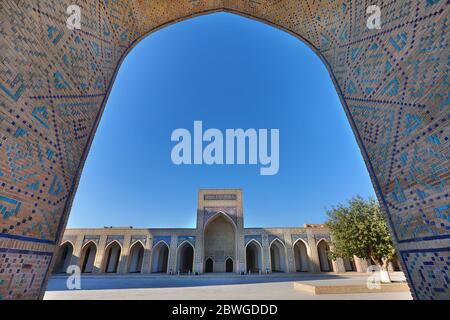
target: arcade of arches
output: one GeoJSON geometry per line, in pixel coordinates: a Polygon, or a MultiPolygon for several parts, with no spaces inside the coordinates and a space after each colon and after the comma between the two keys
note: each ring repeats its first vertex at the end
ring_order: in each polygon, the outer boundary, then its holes
{"type": "Polygon", "coordinates": [[[63,273],[69,265],[78,265],[83,273],[133,273],[192,274],[229,272],[251,274],[262,274],[280,272],[366,272],[368,264],[365,260],[359,258],[331,261],[328,257],[330,234],[323,225],[306,225],[296,228],[243,228],[242,192],[238,189],[200,190],[198,197],[197,229],[143,229],[121,228],[86,229],[67,229],[63,238],[63,242],[58,251],[58,259],[54,269],[54,273],[63,273]]]}
{"type": "MultiPolygon", "coordinates": [[[[57,249],[61,243],[72,203],[87,155],[120,64],[133,47],[145,36],[167,25],[199,15],[223,11],[255,19],[286,31],[306,43],[319,55],[329,71],[361,151],[387,222],[413,297],[419,299],[446,299],[450,297],[449,270],[450,257],[449,210],[448,193],[449,153],[448,30],[449,2],[444,0],[391,1],[373,0],[370,4],[380,6],[382,14],[381,30],[367,28],[367,1],[353,0],[318,1],[314,0],[182,0],[176,1],[132,0],[112,1],[90,0],[77,1],[82,13],[82,29],[69,30],[66,25],[66,10],[71,0],[1,0],[0,5],[0,223],[0,265],[7,265],[7,260],[23,261],[13,268],[1,268],[0,299],[35,299],[43,297],[49,277],[58,259],[57,249]]],[[[280,257],[275,268],[295,269],[293,256],[285,235],[272,249],[266,248],[268,233],[262,235],[262,268],[271,268],[270,255],[280,257]]],[[[88,257],[85,267],[102,270],[107,238],[106,233],[91,241],[97,246],[94,264],[88,257]]],[[[244,242],[238,220],[233,270],[245,269],[244,242]]],[[[193,269],[203,271],[203,233],[196,238],[193,269]]],[[[167,239],[169,268],[176,269],[178,235],[167,239]]],[[[147,252],[159,235],[157,231],[147,235],[143,260],[144,271],[150,264],[147,252]]],[[[121,244],[120,257],[128,256],[132,233],[117,242],[121,244]]],[[[307,255],[316,256],[315,245],[308,240],[307,255]]],[[[76,239],[74,254],[79,254],[84,240],[76,239]]],[[[118,270],[126,269],[126,264],[119,258],[118,270]]],[[[114,246],[110,259],[120,251],[114,246]]],[[[94,252],[91,244],[85,251],[94,252]]],[[[299,262],[302,256],[299,248],[299,262]]]]}

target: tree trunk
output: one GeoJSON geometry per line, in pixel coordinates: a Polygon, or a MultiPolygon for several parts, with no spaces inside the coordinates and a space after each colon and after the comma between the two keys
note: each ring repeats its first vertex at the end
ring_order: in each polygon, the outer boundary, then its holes
{"type": "Polygon", "coordinates": [[[380,268],[380,279],[381,283],[390,283],[392,282],[390,278],[390,276],[388,270],[388,266],[389,262],[388,260],[384,260],[380,268]]]}

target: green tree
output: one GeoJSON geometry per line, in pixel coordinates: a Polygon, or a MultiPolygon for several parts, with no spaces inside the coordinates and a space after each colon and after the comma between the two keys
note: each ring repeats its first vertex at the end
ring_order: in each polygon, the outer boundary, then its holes
{"type": "Polygon", "coordinates": [[[388,264],[394,259],[396,254],[390,234],[379,205],[377,201],[372,198],[366,200],[359,196],[356,196],[349,201],[347,206],[340,204],[326,212],[329,218],[325,224],[330,230],[332,237],[332,244],[330,254],[331,259],[342,258],[353,259],[353,256],[365,259],[372,259],[380,269],[381,282],[391,282],[387,270],[388,264]]]}

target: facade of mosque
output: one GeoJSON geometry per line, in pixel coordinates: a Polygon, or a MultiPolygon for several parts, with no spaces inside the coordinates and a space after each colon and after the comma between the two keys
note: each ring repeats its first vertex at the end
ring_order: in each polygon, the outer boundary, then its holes
{"type": "Polygon", "coordinates": [[[198,194],[197,228],[154,229],[118,228],[109,227],[90,229],[66,229],[54,268],[55,273],[65,273],[69,265],[79,265],[81,273],[140,273],[199,274],[213,272],[223,272],[253,274],[262,274],[278,272],[342,272],[351,271],[366,272],[367,262],[362,259],[347,260],[339,259],[331,261],[328,256],[331,237],[327,228],[319,224],[306,224],[302,227],[274,228],[244,228],[243,195],[241,189],[202,189],[198,194]]]}

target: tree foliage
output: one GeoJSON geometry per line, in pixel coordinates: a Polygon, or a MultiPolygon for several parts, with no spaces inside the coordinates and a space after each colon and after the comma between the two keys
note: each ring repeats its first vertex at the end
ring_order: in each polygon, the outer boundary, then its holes
{"type": "Polygon", "coordinates": [[[356,196],[349,201],[347,206],[340,204],[327,212],[329,218],[325,225],[330,229],[332,237],[332,243],[330,255],[332,259],[341,258],[347,258],[351,259],[355,256],[366,259],[372,259],[377,265],[383,269],[387,268],[387,264],[395,258],[395,251],[390,234],[379,205],[377,201],[372,198],[366,200],[359,196],[356,196]]]}

